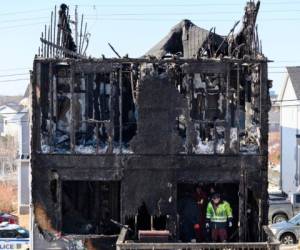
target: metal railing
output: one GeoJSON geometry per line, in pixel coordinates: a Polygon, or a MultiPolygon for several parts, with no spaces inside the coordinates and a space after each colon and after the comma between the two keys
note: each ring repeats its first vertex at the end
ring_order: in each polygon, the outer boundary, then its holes
{"type": "Polygon", "coordinates": [[[116,244],[117,250],[224,250],[222,249],[231,250],[279,250],[280,242],[278,241],[264,228],[266,233],[268,236],[268,242],[248,242],[226,243],[178,243],[174,242],[168,243],[145,243],[129,241],[126,241],[127,229],[123,228],[119,236],[116,244]]]}

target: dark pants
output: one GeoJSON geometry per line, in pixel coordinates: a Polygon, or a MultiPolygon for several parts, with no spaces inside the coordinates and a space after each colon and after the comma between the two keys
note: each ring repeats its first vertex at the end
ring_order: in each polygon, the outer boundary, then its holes
{"type": "Polygon", "coordinates": [[[194,229],[194,224],[190,222],[186,221],[184,221],[182,225],[182,238],[183,242],[189,242],[193,239],[196,239],[196,233],[194,229]]]}
{"type": "Polygon", "coordinates": [[[216,229],[212,229],[211,232],[212,241],[215,242],[219,241],[223,242],[227,241],[227,230],[224,228],[214,228],[216,229]]]}

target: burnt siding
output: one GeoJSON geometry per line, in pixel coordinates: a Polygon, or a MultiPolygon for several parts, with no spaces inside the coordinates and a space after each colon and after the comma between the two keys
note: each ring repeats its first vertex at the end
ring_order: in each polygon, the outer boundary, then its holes
{"type": "Polygon", "coordinates": [[[166,76],[162,78],[156,77],[149,77],[142,81],[139,88],[137,105],[138,110],[137,134],[131,143],[132,148],[134,153],[139,154],[177,154],[184,150],[182,140],[179,136],[176,127],[176,119],[187,107],[187,103],[183,96],[178,91],[175,87],[175,84],[166,76]]]}

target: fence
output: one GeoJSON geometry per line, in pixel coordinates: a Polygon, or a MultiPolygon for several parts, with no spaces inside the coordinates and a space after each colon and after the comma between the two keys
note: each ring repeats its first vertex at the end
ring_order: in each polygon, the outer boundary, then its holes
{"type": "Polygon", "coordinates": [[[280,242],[275,239],[275,238],[267,227],[263,227],[268,237],[268,242],[249,242],[227,243],[173,243],[175,242],[169,243],[143,243],[130,241],[126,241],[126,238],[128,229],[124,228],[122,229],[117,241],[117,250],[224,250],[222,249],[229,250],[279,250],[280,242]]]}

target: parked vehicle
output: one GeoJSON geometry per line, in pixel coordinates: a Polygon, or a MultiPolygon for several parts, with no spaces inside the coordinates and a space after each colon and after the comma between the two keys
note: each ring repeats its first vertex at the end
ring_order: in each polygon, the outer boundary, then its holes
{"type": "Polygon", "coordinates": [[[29,250],[30,245],[29,238],[29,231],[24,228],[23,228],[16,224],[10,224],[7,222],[4,222],[0,223],[0,249],[3,250],[9,250],[13,249],[24,250],[29,250]]]}
{"type": "Polygon", "coordinates": [[[297,243],[300,236],[300,213],[287,221],[282,221],[278,223],[273,224],[269,226],[270,229],[278,240],[285,244],[289,245],[297,243]]]}
{"type": "Polygon", "coordinates": [[[8,222],[10,224],[18,224],[18,217],[14,215],[7,213],[0,212],[0,223],[4,222],[8,222]]]}
{"type": "Polygon", "coordinates": [[[277,223],[283,221],[287,221],[300,212],[300,193],[292,193],[288,195],[283,192],[278,192],[276,193],[270,193],[269,196],[269,222],[272,223],[277,223]]]}

